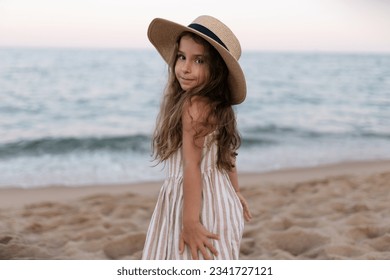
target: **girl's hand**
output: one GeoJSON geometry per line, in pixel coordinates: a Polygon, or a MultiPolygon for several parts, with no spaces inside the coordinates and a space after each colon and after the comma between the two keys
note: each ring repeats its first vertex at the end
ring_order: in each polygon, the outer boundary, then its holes
{"type": "Polygon", "coordinates": [[[201,252],[205,260],[211,260],[212,258],[206,249],[209,249],[212,254],[216,256],[218,255],[218,253],[214,246],[211,243],[209,239],[213,239],[218,240],[219,236],[208,231],[205,228],[200,222],[196,222],[189,225],[184,225],[180,236],[179,251],[180,255],[184,252],[185,244],[189,245],[190,252],[191,250],[192,259],[197,260],[199,259],[198,252],[199,251],[201,252]]]}
{"type": "Polygon", "coordinates": [[[236,191],[237,195],[242,205],[243,209],[244,218],[248,223],[251,220],[252,216],[251,212],[250,212],[248,204],[246,200],[243,196],[240,191],[236,191]]]}

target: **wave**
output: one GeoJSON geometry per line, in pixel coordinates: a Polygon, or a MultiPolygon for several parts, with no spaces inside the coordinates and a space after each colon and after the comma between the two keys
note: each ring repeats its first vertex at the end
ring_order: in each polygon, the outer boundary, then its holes
{"type": "Polygon", "coordinates": [[[314,138],[321,137],[325,135],[329,135],[329,133],[320,132],[309,130],[307,130],[285,126],[270,125],[266,125],[264,126],[255,126],[247,128],[248,129],[243,129],[243,132],[252,135],[252,134],[259,135],[273,135],[277,136],[282,135],[292,135],[304,137],[309,137],[314,138]]]}
{"type": "Polygon", "coordinates": [[[267,125],[265,126],[256,126],[248,127],[242,130],[242,143],[243,147],[257,146],[286,144],[286,142],[294,139],[298,139],[304,142],[317,140],[338,139],[379,139],[386,140],[390,139],[390,132],[385,132],[369,131],[362,129],[355,129],[351,131],[346,130],[338,131],[317,131],[300,128],[287,127],[272,125],[267,125]]]}
{"type": "Polygon", "coordinates": [[[0,146],[0,158],[5,158],[23,156],[57,155],[81,152],[116,152],[129,151],[141,153],[150,153],[150,137],[142,134],[137,134],[139,135],[108,137],[93,137],[77,138],[73,137],[57,138],[48,137],[39,139],[20,141],[2,144],[0,146]]]}
{"type": "MultiPolygon", "coordinates": [[[[121,136],[116,136],[86,137],[82,138],[72,137],[47,137],[36,139],[23,140],[0,144],[0,158],[5,158],[29,156],[56,155],[61,155],[79,153],[91,153],[102,152],[115,153],[128,152],[142,154],[151,154],[151,135],[137,134],[137,135],[121,136]]],[[[323,141],[339,139],[367,139],[367,142],[374,138],[379,139],[386,140],[390,139],[390,133],[382,132],[359,131],[349,132],[326,132],[306,130],[297,128],[270,125],[266,126],[258,126],[248,127],[242,130],[242,144],[241,148],[264,147],[281,145],[282,146],[288,146],[291,141],[306,143],[319,140],[323,141]]]]}

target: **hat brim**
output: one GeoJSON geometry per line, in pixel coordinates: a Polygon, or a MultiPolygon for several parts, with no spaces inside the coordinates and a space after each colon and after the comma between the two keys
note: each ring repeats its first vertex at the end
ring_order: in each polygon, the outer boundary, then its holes
{"type": "Polygon", "coordinates": [[[232,100],[232,104],[240,104],[245,100],[246,94],[246,83],[243,71],[238,62],[231,54],[228,50],[213,39],[202,33],[192,28],[161,18],[156,18],[150,23],[147,34],[150,41],[161,55],[164,60],[168,63],[172,55],[172,51],[176,42],[177,38],[182,32],[186,31],[194,33],[201,37],[211,44],[219,53],[226,64],[229,71],[228,81],[233,95],[232,100]]]}

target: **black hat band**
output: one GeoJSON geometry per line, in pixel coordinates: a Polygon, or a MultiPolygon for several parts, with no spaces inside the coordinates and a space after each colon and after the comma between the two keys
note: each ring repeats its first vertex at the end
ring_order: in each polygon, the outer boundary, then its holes
{"type": "Polygon", "coordinates": [[[188,26],[189,27],[196,30],[209,37],[213,39],[221,45],[227,50],[229,51],[225,44],[222,41],[217,35],[207,28],[199,24],[193,23],[188,26]]]}

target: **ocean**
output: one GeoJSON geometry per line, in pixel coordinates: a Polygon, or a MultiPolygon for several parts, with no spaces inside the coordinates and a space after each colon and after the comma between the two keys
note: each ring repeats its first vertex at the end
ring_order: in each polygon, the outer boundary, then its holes
{"type": "MultiPolygon", "coordinates": [[[[155,50],[42,49],[4,48],[0,50],[0,187],[22,187],[26,188],[49,185],[64,185],[72,187],[83,185],[129,183],[160,180],[165,176],[163,165],[157,165],[152,161],[150,142],[166,79],[166,67],[155,50]]],[[[305,167],[338,162],[386,159],[390,159],[390,54],[302,53],[244,52],[240,61],[247,79],[248,93],[245,102],[235,107],[238,125],[243,141],[239,152],[237,165],[240,172],[261,172],[296,167],[305,167]]]]}

